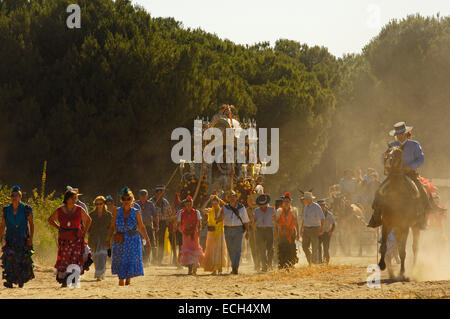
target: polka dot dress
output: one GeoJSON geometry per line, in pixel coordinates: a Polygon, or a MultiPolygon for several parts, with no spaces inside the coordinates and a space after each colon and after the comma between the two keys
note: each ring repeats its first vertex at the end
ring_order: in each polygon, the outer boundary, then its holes
{"type": "Polygon", "coordinates": [[[137,222],[136,217],[138,210],[132,207],[129,217],[125,220],[123,212],[123,207],[119,207],[117,214],[116,223],[116,228],[118,232],[126,232],[124,235],[124,243],[113,243],[112,256],[112,264],[111,268],[112,274],[117,274],[120,280],[144,275],[142,256],[142,244],[140,234],[136,231],[129,232],[127,231],[130,231],[137,228],[137,222]]]}
{"type": "Polygon", "coordinates": [[[79,266],[82,274],[89,269],[90,263],[86,263],[89,248],[86,255],[86,250],[87,244],[84,239],[81,229],[81,207],[77,205],[75,212],[69,215],[64,213],[61,206],[58,209],[58,221],[62,228],[73,230],[58,233],[58,253],[55,267],[58,271],[58,273],[62,274],[66,273],[66,269],[69,265],[74,264],[79,266]]]}

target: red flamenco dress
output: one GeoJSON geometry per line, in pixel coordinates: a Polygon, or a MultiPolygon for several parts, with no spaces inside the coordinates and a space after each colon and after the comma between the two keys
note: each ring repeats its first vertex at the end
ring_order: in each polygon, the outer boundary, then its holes
{"type": "Polygon", "coordinates": [[[58,254],[55,266],[57,270],[57,281],[64,284],[64,280],[68,276],[67,267],[72,264],[77,265],[80,269],[80,275],[87,271],[92,262],[90,250],[84,238],[84,234],[81,223],[82,219],[82,207],[77,205],[74,213],[68,214],[65,213],[62,206],[57,209],[57,217],[60,227],[58,235],[58,254]]]}
{"type": "MultiPolygon", "coordinates": [[[[443,229],[444,221],[446,217],[446,208],[441,206],[437,203],[436,204],[439,209],[432,212],[428,215],[428,225],[438,230],[442,233],[443,237],[446,238],[445,233],[444,235],[443,229]]],[[[428,196],[433,197],[436,195],[437,188],[432,181],[429,180],[419,175],[419,179],[423,185],[427,192],[428,196]]]]}
{"type": "Polygon", "coordinates": [[[426,190],[429,196],[430,196],[434,195],[437,190],[437,187],[429,180],[421,176],[418,177],[420,181],[426,190]]]}
{"type": "Polygon", "coordinates": [[[204,254],[199,242],[199,237],[198,230],[197,226],[199,221],[197,211],[193,208],[188,211],[185,207],[181,212],[181,224],[180,224],[182,235],[181,262],[182,266],[196,265],[198,268],[204,257],[204,254]]]}

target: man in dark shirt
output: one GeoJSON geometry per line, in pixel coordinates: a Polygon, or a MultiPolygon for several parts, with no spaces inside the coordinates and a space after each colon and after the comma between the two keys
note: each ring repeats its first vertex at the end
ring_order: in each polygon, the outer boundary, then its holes
{"type": "MultiPolygon", "coordinates": [[[[144,189],[140,190],[138,195],[139,199],[137,202],[141,209],[142,220],[145,226],[150,240],[150,244],[152,248],[151,251],[153,260],[156,260],[156,251],[155,230],[158,224],[158,218],[155,206],[154,206],[153,202],[148,199],[148,191],[144,189]]],[[[150,263],[150,251],[145,249],[143,251],[143,256],[144,264],[147,265],[150,263]]]]}
{"type": "Polygon", "coordinates": [[[164,242],[166,229],[168,229],[170,220],[174,215],[170,204],[168,200],[164,196],[165,190],[165,186],[156,186],[156,194],[151,200],[155,206],[158,219],[158,225],[155,230],[157,246],[157,255],[156,264],[161,266],[164,255],[164,242]]]}

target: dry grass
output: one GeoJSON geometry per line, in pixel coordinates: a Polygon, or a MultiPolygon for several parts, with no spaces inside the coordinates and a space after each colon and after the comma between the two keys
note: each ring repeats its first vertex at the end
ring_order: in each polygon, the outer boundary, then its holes
{"type": "Polygon", "coordinates": [[[392,297],[394,299],[450,299],[450,295],[445,294],[445,290],[443,295],[441,295],[438,291],[434,293],[427,293],[412,291],[411,291],[406,294],[397,294],[392,297]]]}
{"type": "Polygon", "coordinates": [[[251,279],[252,282],[271,281],[283,282],[286,281],[293,281],[293,280],[306,278],[316,280],[328,280],[332,278],[336,279],[336,277],[345,276],[347,272],[355,268],[354,266],[344,265],[314,265],[310,267],[306,266],[297,268],[290,270],[274,270],[266,273],[253,276],[251,279]]]}

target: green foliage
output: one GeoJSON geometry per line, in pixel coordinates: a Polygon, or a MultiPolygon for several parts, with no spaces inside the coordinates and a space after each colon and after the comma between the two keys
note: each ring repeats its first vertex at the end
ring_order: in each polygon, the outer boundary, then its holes
{"type": "Polygon", "coordinates": [[[171,18],[153,18],[141,8],[128,1],[96,0],[80,0],[82,19],[81,28],[69,30],[65,25],[67,0],[59,1],[43,0],[0,9],[0,98],[0,115],[6,124],[0,128],[0,140],[21,142],[6,143],[5,154],[16,154],[4,159],[3,165],[9,168],[2,178],[9,181],[18,180],[25,188],[31,188],[40,171],[40,163],[48,159],[49,189],[61,189],[68,184],[79,186],[86,193],[116,193],[124,184],[136,188],[163,183],[173,168],[170,158],[171,144],[169,140],[172,129],[182,126],[192,128],[196,116],[211,117],[223,103],[236,105],[240,117],[256,117],[259,127],[281,127],[282,154],[291,154],[282,160],[280,175],[286,183],[298,182],[319,159],[328,139],[327,132],[336,102],[332,91],[338,81],[338,61],[324,48],[306,46],[292,41],[279,40],[273,49],[266,43],[249,46],[238,45],[198,29],[184,29],[181,23],[171,18]],[[293,175],[288,161],[299,159],[293,175]],[[293,149],[290,140],[295,140],[299,143],[293,149]]]}
{"type": "MultiPolygon", "coordinates": [[[[33,210],[33,215],[35,230],[34,242],[35,258],[40,263],[52,264],[56,261],[57,245],[57,231],[49,225],[47,220],[52,213],[62,204],[62,198],[55,197],[54,193],[45,196],[34,189],[31,194],[24,194],[23,201],[27,204],[32,206],[33,210]]],[[[11,187],[4,185],[0,185],[0,203],[2,207],[10,204],[11,187]]]]}
{"type": "Polygon", "coordinates": [[[35,233],[34,246],[36,253],[36,258],[42,261],[44,260],[53,262],[53,259],[56,258],[57,246],[57,230],[50,226],[47,220],[52,213],[62,204],[62,197],[58,198],[55,197],[54,192],[46,196],[38,193],[35,188],[33,191],[33,196],[29,198],[27,203],[33,207],[33,213],[35,228],[35,233]]]}
{"type": "Polygon", "coordinates": [[[385,26],[378,36],[365,48],[364,55],[368,62],[372,73],[379,81],[379,94],[382,98],[378,106],[378,112],[383,112],[387,115],[381,117],[383,128],[386,132],[398,118],[402,118],[415,127],[413,137],[422,142],[427,162],[423,172],[431,177],[440,177],[446,167],[450,153],[450,141],[445,134],[441,135],[447,124],[450,113],[448,102],[450,98],[449,82],[450,72],[450,17],[443,18],[429,17],[425,18],[415,15],[400,21],[395,20],[385,26]]]}
{"type": "MultiPolygon", "coordinates": [[[[387,142],[392,139],[388,134],[393,124],[399,121],[405,121],[414,127],[413,138],[421,142],[425,155],[425,165],[419,169],[424,176],[438,178],[448,178],[447,165],[450,154],[450,142],[445,131],[450,113],[448,102],[450,98],[449,82],[450,74],[450,18],[424,17],[416,15],[400,20],[393,20],[365,47],[361,55],[349,55],[341,59],[340,75],[341,79],[335,90],[337,111],[331,128],[332,132],[328,148],[323,154],[321,162],[313,171],[308,180],[314,183],[314,176],[327,175],[337,182],[345,168],[366,167],[375,167],[382,173],[381,153],[386,149],[387,142]]],[[[324,180],[329,186],[330,178],[324,180]]],[[[324,190],[326,185],[320,185],[324,190]]]]}
{"type": "Polygon", "coordinates": [[[3,170],[2,181],[17,181],[26,189],[32,189],[41,171],[41,162],[48,161],[49,189],[61,189],[68,184],[77,186],[92,197],[99,193],[114,194],[125,184],[135,189],[164,183],[172,170],[170,133],[179,126],[192,128],[195,117],[211,117],[223,103],[236,105],[240,117],[255,117],[259,127],[280,127],[280,173],[266,180],[274,193],[319,185],[317,175],[323,183],[330,184],[330,178],[337,180],[344,168],[358,165],[379,167],[379,157],[389,138],[386,134],[394,122],[404,120],[414,125],[429,162],[425,174],[437,175],[450,155],[450,139],[436,138],[431,127],[446,127],[446,119],[450,116],[448,80],[450,76],[450,18],[410,16],[400,21],[393,20],[364,48],[363,53],[336,58],[323,47],[312,47],[282,38],[272,47],[266,42],[248,46],[237,45],[199,29],[188,29],[172,18],[153,18],[142,8],[126,0],[79,0],[82,17],[81,29],[67,29],[66,24],[68,0],[14,1],[2,0],[0,5],[0,117],[3,121],[0,130],[0,139],[4,142],[0,165],[9,169],[3,170]]]}

